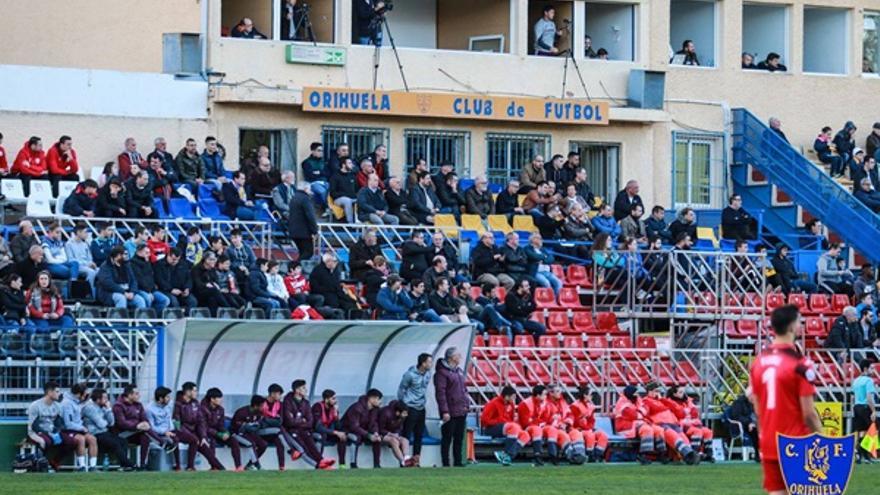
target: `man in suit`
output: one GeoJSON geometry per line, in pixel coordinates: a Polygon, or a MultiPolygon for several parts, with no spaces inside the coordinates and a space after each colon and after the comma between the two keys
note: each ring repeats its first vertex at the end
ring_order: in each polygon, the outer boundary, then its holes
{"type": "Polygon", "coordinates": [[[225,206],[224,213],[231,218],[246,221],[256,219],[256,210],[253,202],[249,200],[245,188],[246,177],[244,173],[240,170],[233,173],[233,180],[225,182],[222,187],[222,193],[225,206]]]}
{"type": "Polygon", "coordinates": [[[635,180],[631,180],[626,183],[625,188],[618,193],[614,203],[614,218],[617,222],[631,214],[633,204],[640,204],[644,207],[642,200],[638,193],[639,191],[639,183],[635,180]]]}
{"type": "Polygon", "coordinates": [[[310,259],[314,253],[314,239],[318,232],[317,219],[311,197],[310,186],[308,182],[301,182],[297,187],[290,201],[288,211],[288,231],[291,239],[298,248],[300,259],[310,259]]]}
{"type": "Polygon", "coordinates": [[[439,213],[440,201],[431,185],[432,183],[432,177],[426,172],[420,172],[418,175],[418,185],[410,190],[409,211],[416,217],[420,224],[432,225],[434,222],[434,214],[439,213]]]}

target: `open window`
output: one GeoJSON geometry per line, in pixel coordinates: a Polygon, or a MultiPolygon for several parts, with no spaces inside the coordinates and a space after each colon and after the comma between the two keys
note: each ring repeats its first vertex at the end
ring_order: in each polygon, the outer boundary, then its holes
{"type": "Polygon", "coordinates": [[[611,202],[620,189],[620,148],[619,144],[583,142],[571,141],[569,147],[570,151],[574,151],[580,154],[581,166],[587,170],[588,183],[595,196],[603,198],[605,202],[611,202]]]}
{"type": "Polygon", "coordinates": [[[585,37],[585,58],[600,59],[604,50],[608,60],[634,61],[635,57],[636,34],[635,30],[636,22],[636,6],[632,4],[621,3],[587,2],[585,6],[585,16],[583,33],[585,37]]]}
{"type": "Polygon", "coordinates": [[[288,41],[309,41],[332,43],[334,39],[334,0],[312,0],[307,2],[302,0],[223,0],[221,12],[221,34],[225,37],[250,38],[250,36],[243,36],[242,27],[246,18],[250,20],[255,33],[260,33],[253,39],[270,39],[288,41]]]}
{"type": "Polygon", "coordinates": [[[766,4],[744,4],[742,19],[742,42],[744,57],[748,54],[754,67],[748,66],[744,59],[742,66],[745,69],[758,69],[774,71],[784,71],[788,59],[789,35],[788,7],[784,5],[766,4]],[[778,60],[774,61],[776,57],[772,55],[779,55],[778,60]]]}
{"type": "Polygon", "coordinates": [[[228,37],[251,39],[273,39],[273,0],[223,0],[221,11],[221,32],[223,36],[228,37]],[[249,28],[244,28],[247,19],[249,28]]]}
{"type": "Polygon", "coordinates": [[[265,146],[269,149],[269,158],[274,168],[282,172],[287,171],[297,171],[296,163],[296,130],[292,129],[249,129],[241,128],[239,132],[239,164],[250,162],[255,163],[260,147],[265,146]]]}
{"type": "Polygon", "coordinates": [[[804,72],[812,73],[847,74],[850,47],[849,36],[849,10],[840,8],[810,7],[804,7],[803,47],[804,72]]]}
{"type": "Polygon", "coordinates": [[[553,48],[560,54],[572,48],[572,30],[568,28],[573,15],[573,2],[567,1],[530,0],[528,13],[529,41],[529,55],[553,55],[553,48]]]}
{"type": "Polygon", "coordinates": [[[864,14],[862,72],[866,74],[880,74],[880,12],[876,11],[865,11],[864,14]]]}
{"type": "Polygon", "coordinates": [[[714,67],[716,63],[716,54],[718,46],[717,37],[717,2],[713,0],[671,0],[670,23],[670,65],[680,65],[714,67]]]}

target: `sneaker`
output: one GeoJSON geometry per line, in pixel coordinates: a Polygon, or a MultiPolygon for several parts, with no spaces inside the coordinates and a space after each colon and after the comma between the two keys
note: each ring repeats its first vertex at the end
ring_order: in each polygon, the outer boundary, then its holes
{"type": "Polygon", "coordinates": [[[642,465],[649,465],[653,462],[650,459],[649,460],[645,454],[638,453],[636,457],[638,462],[642,465]]]}
{"type": "Polygon", "coordinates": [[[695,465],[699,463],[699,457],[696,452],[692,451],[690,451],[684,456],[685,462],[689,465],[695,465]]]}
{"type": "Polygon", "coordinates": [[[502,464],[503,466],[505,463],[505,452],[501,451],[494,451],[493,454],[498,463],[502,464]]]}
{"type": "Polygon", "coordinates": [[[301,456],[302,458],[302,454],[299,450],[291,449],[290,454],[292,462],[293,461],[297,461],[301,456]]]}
{"type": "Polygon", "coordinates": [[[540,457],[542,456],[535,456],[533,461],[533,465],[537,467],[545,466],[542,458],[540,457]]]}
{"type": "Polygon", "coordinates": [[[318,462],[318,469],[328,469],[333,466],[334,466],[336,462],[335,459],[327,458],[325,458],[318,462]]]}

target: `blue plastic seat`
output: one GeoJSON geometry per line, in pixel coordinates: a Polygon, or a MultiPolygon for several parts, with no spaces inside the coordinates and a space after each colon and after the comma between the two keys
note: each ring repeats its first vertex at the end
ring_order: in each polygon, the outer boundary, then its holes
{"type": "Polygon", "coordinates": [[[161,198],[154,198],[153,203],[153,207],[156,211],[160,219],[165,219],[169,218],[168,212],[165,209],[163,202],[161,198]]]}
{"type": "Polygon", "coordinates": [[[192,205],[186,198],[171,198],[170,203],[170,211],[169,213],[172,218],[195,219],[199,217],[194,213],[192,205]]]}
{"type": "Polygon", "coordinates": [[[202,217],[211,218],[217,220],[230,220],[228,216],[222,214],[220,210],[219,203],[210,196],[200,196],[199,201],[199,206],[202,217]]]}

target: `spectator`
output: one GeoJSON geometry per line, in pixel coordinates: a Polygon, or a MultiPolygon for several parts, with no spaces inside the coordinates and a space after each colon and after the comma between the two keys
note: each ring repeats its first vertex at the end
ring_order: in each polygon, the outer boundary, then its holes
{"type": "Polygon", "coordinates": [[[418,356],[416,365],[410,367],[404,374],[398,387],[397,398],[405,406],[408,413],[403,430],[403,436],[407,438],[413,438],[413,451],[412,466],[419,467],[422,444],[425,429],[427,398],[427,393],[431,377],[430,371],[433,366],[433,360],[431,354],[423,353],[418,356]]]}
{"type": "Polygon", "coordinates": [[[460,278],[460,272],[462,268],[458,262],[458,254],[452,243],[442,231],[435,231],[432,237],[432,252],[427,259],[432,260],[438,255],[445,258],[450,275],[452,279],[460,278]]]}
{"type": "Polygon", "coordinates": [[[866,263],[861,268],[859,277],[853,282],[853,290],[855,299],[859,300],[866,294],[877,294],[878,285],[875,279],[874,266],[866,263]]]}
{"type": "Polygon", "coordinates": [[[25,295],[22,289],[23,285],[22,276],[17,273],[12,273],[4,278],[2,285],[0,285],[0,308],[2,311],[0,321],[4,325],[13,325],[17,324],[24,328],[27,323],[27,304],[25,299],[25,295]]]}
{"type": "MultiPolygon", "coordinates": [[[[91,393],[89,401],[82,405],[81,414],[83,424],[89,434],[95,438],[98,447],[105,452],[111,452],[119,462],[122,471],[131,471],[137,466],[128,458],[128,451],[127,442],[111,430],[115,425],[115,418],[111,408],[108,394],[103,388],[94,388],[91,393]]],[[[90,461],[90,470],[97,469],[97,457],[96,455],[90,461]],[[91,465],[94,458],[95,466],[91,465]]]]}
{"type": "Polygon", "coordinates": [[[536,280],[528,274],[529,269],[527,256],[524,249],[519,246],[519,235],[515,232],[509,232],[505,237],[505,245],[499,250],[505,273],[515,280],[528,279],[531,284],[536,284],[536,280]]]}
{"type": "Polygon", "coordinates": [[[9,246],[4,238],[0,235],[0,278],[4,278],[12,271],[14,263],[9,246]]]}
{"type": "Polygon", "coordinates": [[[192,286],[191,270],[185,263],[181,262],[181,252],[176,249],[172,249],[163,260],[158,261],[154,268],[154,277],[159,290],[168,297],[170,307],[179,307],[190,309],[197,306],[198,302],[192,293],[192,286]]]}
{"type": "Polygon", "coordinates": [[[543,324],[530,319],[532,314],[536,309],[530,285],[528,280],[524,278],[517,281],[515,289],[508,292],[505,298],[502,316],[510,322],[513,333],[517,334],[530,333],[537,341],[537,337],[544,334],[546,330],[543,324]]]}
{"type": "Polygon", "coordinates": [[[97,265],[94,261],[88,240],[89,234],[87,225],[79,223],[74,228],[73,233],[67,242],[64,247],[67,258],[72,262],[76,262],[78,266],[78,272],[73,278],[81,275],[85,277],[91,287],[94,289],[97,272],[97,265]]]}
{"type": "Polygon", "coordinates": [[[876,333],[875,328],[878,323],[878,312],[876,307],[873,303],[873,294],[863,294],[861,298],[857,299],[858,303],[856,307],[857,314],[860,316],[860,323],[862,323],[861,319],[866,311],[868,317],[865,325],[863,329],[863,333],[864,341],[869,344],[874,342],[876,338],[876,333]]]}
{"type": "Polygon", "coordinates": [[[551,205],[555,205],[560,200],[560,196],[551,194],[547,181],[539,181],[534,188],[530,188],[526,196],[521,205],[524,212],[533,216],[538,217],[545,215],[546,211],[551,205]]]}
{"type": "Polygon", "coordinates": [[[280,264],[274,260],[270,260],[268,264],[268,270],[266,274],[269,292],[280,302],[282,309],[292,305],[291,295],[287,289],[284,279],[280,274],[280,264]]]}
{"type": "MultiPolygon", "coordinates": [[[[206,251],[199,262],[191,268],[192,292],[198,302],[199,306],[203,306],[208,308],[212,316],[216,317],[218,308],[223,307],[231,307],[230,303],[222,292],[218,282],[217,268],[218,256],[212,251],[206,251]]],[[[256,305],[260,305],[255,298],[252,302],[256,305]]],[[[251,272],[252,277],[255,272],[251,272]]]]}
{"type": "Polygon", "coordinates": [[[149,247],[150,253],[150,261],[155,264],[158,261],[164,258],[171,249],[168,239],[166,229],[160,224],[155,227],[151,237],[146,241],[146,245],[149,247]]]}
{"type": "Polygon", "coordinates": [[[267,315],[271,315],[272,310],[288,307],[288,301],[286,297],[282,299],[278,297],[269,290],[269,280],[268,276],[270,260],[262,258],[256,259],[256,269],[251,271],[249,275],[249,288],[248,292],[254,306],[258,306],[264,310],[267,315]]]}
{"type": "Polygon", "coordinates": [[[695,45],[692,40],[684,40],[682,44],[682,49],[676,52],[670,61],[670,64],[674,64],[696,66],[701,66],[696,52],[695,45]]]}
{"type": "Polygon", "coordinates": [[[488,179],[482,175],[475,178],[474,186],[465,192],[466,213],[478,215],[484,220],[490,215],[495,213],[495,203],[488,189],[488,179]]]}
{"type": "Polygon", "coordinates": [[[454,165],[450,162],[445,161],[440,162],[439,171],[431,177],[433,188],[435,192],[439,197],[439,191],[441,187],[445,184],[447,175],[454,172],[454,165]]]}
{"type": "Polygon", "coordinates": [[[244,243],[241,230],[237,228],[230,231],[230,245],[226,253],[229,257],[231,262],[231,268],[237,280],[241,281],[247,277],[251,268],[255,267],[256,258],[251,247],[244,243]]]}
{"type": "MultiPolygon", "coordinates": [[[[361,158],[359,169],[355,175],[357,185],[359,189],[367,186],[369,175],[376,173],[376,170],[371,159],[368,157],[361,158]]],[[[384,191],[385,187],[384,182],[380,179],[377,186],[384,191]]]]}
{"type": "Polygon", "coordinates": [[[872,126],[872,131],[866,139],[865,148],[867,157],[872,157],[876,160],[880,159],[880,155],[879,157],[876,151],[880,150],[880,122],[875,122],[872,126]]]}
{"type": "Polygon", "coordinates": [[[851,121],[847,121],[842,129],[836,133],[832,141],[840,158],[840,169],[837,174],[833,174],[832,177],[842,176],[853,157],[855,146],[854,135],[857,129],[856,125],[851,121]]]}
{"type": "Polygon", "coordinates": [[[147,163],[141,154],[137,150],[137,144],[135,138],[129,137],[124,141],[124,151],[117,156],[117,161],[119,168],[119,177],[122,182],[126,182],[131,176],[133,172],[147,167],[147,163]]]}
{"type": "Polygon", "coordinates": [[[770,72],[774,72],[778,71],[783,72],[787,71],[787,67],[779,62],[782,60],[780,55],[774,52],[769,52],[765,60],[757,64],[757,69],[762,70],[766,70],[770,72]]]}
{"type": "Polygon", "coordinates": [[[817,262],[817,280],[820,289],[830,294],[846,294],[850,297],[853,293],[853,276],[851,271],[847,269],[840,269],[838,265],[841,249],[840,243],[832,243],[827,251],[820,256],[817,262]]]}
{"type": "Polygon", "coordinates": [[[90,245],[90,250],[95,264],[100,267],[108,258],[110,252],[114,246],[119,245],[119,240],[115,234],[115,229],[113,225],[109,223],[101,223],[96,226],[97,235],[92,241],[90,245]]]}
{"type": "Polygon", "coordinates": [[[295,174],[290,171],[285,171],[281,176],[281,182],[271,190],[272,206],[272,210],[278,212],[281,216],[282,220],[288,219],[290,205],[290,201],[294,195],[294,190],[295,174]]]}
{"type": "Polygon", "coordinates": [[[411,226],[418,225],[418,220],[410,214],[407,208],[408,199],[402,189],[402,183],[400,178],[392,175],[388,180],[389,186],[384,194],[385,200],[388,205],[388,213],[393,216],[398,218],[400,225],[406,225],[411,226]]]}
{"type": "Polygon", "coordinates": [[[137,247],[136,253],[135,257],[131,260],[131,268],[137,283],[137,293],[145,302],[147,307],[153,307],[156,311],[157,315],[161,315],[165,308],[170,305],[170,299],[159,288],[156,282],[153,265],[150,260],[150,250],[146,243],[137,247]]]}
{"type": "MultiPolygon", "coordinates": [[[[596,209],[596,203],[595,198],[587,181],[587,172],[585,168],[581,167],[576,169],[574,182],[576,186],[577,195],[584,199],[588,206],[587,211],[594,209],[596,209]]],[[[573,158],[579,158],[579,154],[574,157],[570,157],[569,161],[573,158]]]]}
{"type": "Polygon", "coordinates": [[[49,176],[52,186],[53,196],[58,196],[58,181],[79,181],[79,168],[76,151],[72,148],[72,137],[64,135],[59,138],[58,142],[51,146],[46,154],[46,163],[49,176]]]}
{"type": "Polygon", "coordinates": [[[752,70],[759,68],[754,64],[754,59],[753,55],[747,52],[743,52],[741,56],[741,69],[752,70]]]}
{"type": "Polygon", "coordinates": [[[566,31],[563,29],[558,29],[554,21],[556,11],[554,6],[550,5],[544,5],[542,18],[535,23],[533,28],[534,42],[534,54],[542,56],[555,56],[560,54],[559,49],[555,46],[557,37],[561,36],[566,31]]]}
{"type": "Polygon", "coordinates": [[[825,126],[815,140],[813,146],[814,151],[816,152],[820,162],[830,165],[830,176],[835,177],[840,176],[844,169],[843,157],[834,154],[830,146],[832,138],[832,127],[825,126]]]}
{"type": "Polygon", "coordinates": [[[52,276],[58,279],[69,280],[76,280],[79,274],[79,266],[78,262],[68,259],[63,238],[63,229],[59,223],[53,222],[48,227],[43,239],[42,247],[48,270],[52,276]]]}
{"type": "Polygon", "coordinates": [[[48,271],[48,266],[44,259],[44,255],[43,248],[39,245],[32,245],[28,251],[28,256],[15,264],[14,268],[14,272],[20,274],[22,278],[24,286],[28,287],[36,281],[38,273],[42,271],[48,271]]]}
{"type": "Polygon", "coordinates": [[[113,218],[128,218],[127,202],[123,185],[120,179],[114,177],[102,188],[98,191],[98,195],[96,203],[97,213],[98,217],[113,218]]]}
{"type": "Polygon", "coordinates": [[[851,170],[851,177],[853,184],[853,188],[856,189],[861,183],[862,179],[868,178],[871,183],[871,188],[876,191],[880,185],[880,176],[878,176],[878,171],[876,167],[876,161],[873,156],[867,155],[862,164],[854,165],[851,170]]]}
{"type": "Polygon", "coordinates": [[[519,206],[518,191],[520,188],[520,183],[516,180],[511,180],[508,184],[506,189],[500,192],[497,197],[495,206],[497,214],[504,214],[508,216],[508,221],[514,214],[523,214],[526,212],[519,206]]]}
{"type": "Polygon", "coordinates": [[[561,200],[561,204],[566,214],[570,214],[575,205],[579,205],[583,210],[588,211],[591,209],[591,205],[587,204],[585,199],[577,193],[577,183],[571,182],[565,186],[565,194],[561,200]]]}
{"type": "Polygon", "coordinates": [[[551,157],[551,162],[549,167],[545,165],[545,169],[546,179],[550,182],[562,185],[568,184],[574,180],[575,170],[566,166],[565,159],[562,155],[556,154],[551,157]]]}
{"type": "Polygon", "coordinates": [[[388,204],[385,199],[383,193],[379,187],[379,178],[375,173],[371,173],[367,182],[367,186],[363,188],[359,191],[357,196],[358,212],[358,217],[361,222],[369,222],[375,225],[399,225],[399,219],[395,216],[388,213],[388,204]]]}
{"type": "Polygon", "coordinates": [[[25,294],[25,299],[27,303],[27,312],[30,319],[36,327],[38,331],[47,332],[53,329],[73,328],[74,324],[73,318],[65,313],[65,309],[61,294],[58,288],[52,284],[51,274],[47,271],[42,271],[38,273],[36,281],[32,284],[25,294]]]}
{"type": "Polygon", "coordinates": [[[378,432],[378,415],[383,394],[377,389],[369,389],[366,394],[359,397],[357,401],[347,409],[342,419],[342,423],[350,444],[356,445],[351,468],[357,468],[358,450],[361,445],[371,444],[373,456],[373,468],[380,468],[381,444],[381,437],[378,432]]]}
{"type": "Polygon", "coordinates": [[[41,138],[32,135],[23,146],[16,156],[12,169],[12,175],[22,180],[23,190],[27,197],[30,193],[30,180],[45,179],[48,177],[48,170],[46,162],[46,155],[43,150],[41,138]]]}
{"type": "Polygon", "coordinates": [[[457,221],[460,221],[461,209],[466,203],[464,197],[458,188],[459,178],[454,172],[449,172],[444,178],[444,182],[435,190],[440,201],[440,213],[450,213],[454,215],[457,221]]]}
{"type": "Polygon", "coordinates": [[[153,192],[149,185],[149,175],[146,171],[140,170],[132,172],[132,177],[128,182],[125,188],[126,194],[127,211],[130,218],[158,218],[158,214],[154,207],[153,196],[153,192]]]}
{"type": "Polygon", "coordinates": [[[697,238],[696,211],[689,207],[685,207],[679,211],[676,220],[669,225],[669,231],[671,239],[678,239],[681,233],[686,233],[692,240],[697,238]]]}
{"type": "Polygon", "coordinates": [[[734,194],[730,196],[728,205],[722,212],[722,238],[732,240],[743,239],[741,240],[752,239],[755,237],[751,232],[752,218],[742,207],[742,197],[738,194],[734,194]]]}
{"type": "Polygon", "coordinates": [[[771,117],[768,122],[770,130],[786,143],[790,144],[787,137],[784,133],[781,128],[781,121],[775,117],[771,117]]]}
{"type": "Polygon", "coordinates": [[[507,335],[509,340],[513,341],[512,323],[500,314],[504,309],[504,302],[498,297],[499,293],[499,287],[491,284],[482,284],[480,294],[474,302],[483,308],[483,314],[480,315],[479,320],[483,322],[487,328],[491,328],[496,330],[503,335],[507,335]]]}
{"type": "Polygon", "coordinates": [[[614,218],[614,212],[610,204],[605,203],[600,207],[599,214],[592,219],[592,225],[595,231],[599,233],[607,233],[614,241],[621,235],[621,228],[614,218]]]}
{"type": "Polygon", "coordinates": [[[593,238],[593,227],[586,210],[579,205],[575,204],[569,214],[566,218],[563,227],[563,238],[567,241],[576,241],[577,243],[573,249],[575,255],[581,258],[586,258],[588,254],[588,247],[585,245],[593,238]]]}
{"type": "Polygon", "coordinates": [[[147,174],[148,180],[148,187],[157,197],[161,199],[166,211],[170,208],[169,202],[172,190],[172,184],[178,182],[178,178],[176,172],[173,168],[167,168],[163,163],[162,155],[159,155],[154,152],[148,155],[148,168],[143,172],[147,174]]]}
{"type": "Polygon", "coordinates": [[[234,172],[232,181],[224,183],[222,187],[222,191],[224,203],[224,213],[231,218],[239,220],[250,221],[256,218],[257,212],[253,202],[249,198],[248,194],[245,187],[246,179],[244,173],[239,170],[234,172]]]}
{"type": "Polygon", "coordinates": [[[631,215],[632,210],[632,205],[637,204],[644,206],[643,202],[639,194],[639,185],[637,181],[633,180],[629,180],[626,184],[625,188],[618,193],[614,203],[614,217],[615,221],[619,221],[631,215]]]}
{"type": "Polygon", "coordinates": [[[810,294],[818,291],[816,285],[802,278],[797,271],[793,262],[788,258],[789,248],[783,244],[777,245],[777,254],[771,259],[771,263],[778,279],[783,292],[788,295],[792,290],[810,294]]]}
{"type": "Polygon", "coordinates": [[[495,246],[493,233],[487,231],[482,234],[479,245],[474,248],[471,254],[471,270],[474,280],[481,284],[502,285],[508,290],[514,286],[515,281],[511,276],[503,272],[504,262],[504,258],[499,249],[495,246]]]}
{"type": "Polygon", "coordinates": [[[837,360],[841,361],[848,355],[848,351],[865,347],[861,328],[859,328],[859,315],[854,307],[847,305],[844,309],[842,314],[834,320],[824,344],[825,349],[840,350],[846,350],[846,354],[840,353],[837,360]]]}
{"type": "Polygon", "coordinates": [[[342,160],[340,170],[330,178],[330,185],[329,194],[335,206],[343,208],[346,223],[355,223],[354,206],[357,201],[357,191],[355,175],[352,171],[353,165],[351,159],[346,157],[342,160]]]}
{"type": "Polygon", "coordinates": [[[373,266],[373,259],[378,256],[382,256],[382,251],[377,242],[377,232],[373,227],[365,229],[361,238],[351,249],[349,263],[351,277],[362,282],[366,274],[373,266]]]}
{"type": "Polygon", "coordinates": [[[562,287],[562,283],[551,271],[550,266],[554,261],[554,257],[547,249],[543,247],[543,240],[541,234],[533,233],[529,239],[529,244],[524,250],[527,259],[528,267],[528,275],[534,279],[538,285],[545,288],[551,287],[557,296],[562,287]]]}
{"type": "Polygon", "coordinates": [[[310,146],[310,155],[301,163],[301,167],[303,174],[303,180],[309,184],[314,194],[316,203],[320,208],[324,208],[326,204],[327,194],[329,185],[327,181],[329,176],[327,166],[324,157],[324,150],[323,145],[319,142],[313,142],[310,146]]]}
{"type": "Polygon", "coordinates": [[[424,172],[430,175],[429,170],[427,163],[425,159],[421,157],[417,157],[414,161],[415,163],[412,168],[410,172],[407,176],[406,183],[406,188],[408,191],[417,186],[419,181],[418,176],[419,172],[424,172]]]}
{"type": "Polygon", "coordinates": [[[148,163],[151,159],[156,158],[159,160],[161,168],[165,173],[166,178],[170,183],[177,182],[177,171],[174,156],[167,151],[167,142],[165,138],[161,137],[154,138],[154,150],[146,156],[148,163]]]}
{"type": "Polygon", "coordinates": [[[312,201],[310,197],[311,192],[309,183],[299,183],[290,201],[288,212],[288,232],[298,251],[300,260],[311,259],[314,254],[314,242],[318,233],[317,218],[312,201]]]}
{"type": "Polygon", "coordinates": [[[199,193],[199,187],[205,183],[206,176],[205,161],[199,156],[195,139],[188,138],[185,143],[185,147],[179,151],[175,159],[176,166],[180,183],[188,186],[194,196],[198,197],[199,193]]]}
{"type": "Polygon", "coordinates": [[[98,301],[105,305],[123,309],[130,308],[141,309],[147,307],[147,303],[138,292],[137,281],[131,267],[126,259],[125,249],[121,246],[116,246],[111,249],[107,260],[101,266],[96,277],[96,293],[98,301]]]}
{"type": "Polygon", "coordinates": [[[338,174],[342,167],[342,163],[346,160],[345,159],[350,157],[349,145],[345,143],[338,144],[335,152],[331,155],[325,171],[325,175],[329,181],[334,175],[338,174]]]}
{"type": "Polygon", "coordinates": [[[114,161],[109,161],[104,164],[102,171],[97,180],[98,185],[100,189],[107,185],[111,179],[115,178],[119,179],[120,176],[119,171],[119,166],[118,162],[114,161]]]}
{"type": "Polygon", "coordinates": [[[646,223],[641,218],[644,212],[643,204],[635,203],[631,207],[631,214],[620,221],[621,233],[622,236],[634,239],[640,243],[646,243],[648,237],[646,223]]]}
{"type": "Polygon", "coordinates": [[[257,197],[270,198],[275,187],[281,183],[281,176],[277,169],[273,168],[271,163],[267,159],[259,161],[257,169],[253,171],[247,179],[247,182],[250,184],[251,194],[257,197]]]}
{"type": "Polygon", "coordinates": [[[584,58],[593,59],[597,58],[597,54],[595,50],[593,50],[592,45],[592,39],[588,34],[584,39],[584,58]]]}
{"type": "Polygon", "coordinates": [[[410,239],[404,242],[401,248],[401,257],[402,261],[400,273],[408,282],[417,279],[421,279],[424,273],[428,270],[429,264],[429,258],[433,253],[433,248],[426,245],[424,238],[424,232],[413,230],[410,236],[410,239]]]}
{"type": "Polygon", "coordinates": [[[410,316],[410,320],[423,322],[434,323],[446,321],[439,316],[430,306],[424,281],[420,279],[412,280],[410,284],[411,289],[408,295],[413,304],[410,316]]]}
{"type": "Polygon", "coordinates": [[[467,307],[460,304],[450,293],[450,281],[446,278],[441,278],[436,280],[434,290],[429,294],[428,298],[430,306],[444,321],[469,324],[470,322],[467,313],[467,307]]]}
{"type": "Polygon", "coordinates": [[[418,176],[418,185],[410,191],[408,206],[410,211],[416,218],[420,224],[426,224],[430,225],[434,223],[434,215],[440,212],[441,203],[432,186],[433,180],[427,172],[419,172],[418,176]]]}
{"type": "Polygon", "coordinates": [[[79,183],[71,194],[64,200],[62,210],[64,214],[76,217],[94,217],[96,210],[96,202],[98,186],[94,180],[88,179],[79,183]]]}
{"type": "Polygon", "coordinates": [[[40,242],[35,233],[31,220],[24,219],[19,222],[19,231],[10,242],[9,246],[12,254],[13,261],[21,261],[28,258],[29,249],[35,245],[40,245],[40,242]]]}
{"type": "Polygon", "coordinates": [[[386,6],[384,2],[380,0],[361,0],[354,2],[355,34],[353,37],[353,43],[361,45],[369,45],[382,46],[382,25],[380,21],[382,15],[384,15],[386,6]]]}
{"type": "Polygon", "coordinates": [[[387,147],[383,144],[379,144],[374,148],[373,152],[368,155],[368,157],[372,164],[375,172],[378,176],[384,190],[384,182],[388,175],[390,168],[387,158],[387,147]]]}
{"type": "Polygon", "coordinates": [[[450,273],[448,269],[448,263],[446,257],[442,255],[434,255],[431,259],[431,267],[425,271],[422,277],[425,283],[427,291],[432,291],[436,289],[437,282],[441,279],[448,279],[453,276],[450,273]]]}
{"type": "Polygon", "coordinates": [[[407,321],[412,315],[413,302],[403,287],[403,280],[398,276],[393,274],[388,276],[386,283],[379,290],[376,299],[376,306],[379,311],[379,318],[385,320],[398,320],[407,321]]]}
{"type": "Polygon", "coordinates": [[[464,373],[460,366],[463,362],[462,355],[456,347],[448,347],[444,353],[444,358],[438,360],[433,378],[435,389],[435,398],[441,418],[441,460],[443,467],[450,467],[449,450],[451,445],[452,449],[453,465],[457,467],[464,467],[462,459],[466,419],[469,408],[469,401],[465,384],[466,380],[464,373]]]}
{"type": "Polygon", "coordinates": [[[540,155],[536,155],[532,160],[532,161],[524,166],[520,174],[519,179],[521,186],[518,192],[520,194],[525,194],[538,186],[538,184],[547,180],[546,171],[544,168],[544,157],[540,155]]]}
{"type": "Polygon", "coordinates": [[[231,37],[235,38],[252,39],[267,39],[267,37],[256,29],[253,22],[250,18],[245,17],[241,19],[237,25],[231,30],[231,37]]]}
{"type": "Polygon", "coordinates": [[[597,59],[606,61],[609,60],[609,55],[608,51],[604,48],[600,48],[597,52],[597,59]]]}
{"type": "Polygon", "coordinates": [[[340,270],[338,266],[338,258],[332,253],[323,253],[322,260],[312,271],[309,278],[309,283],[311,288],[312,294],[319,295],[324,298],[324,304],[333,308],[337,308],[346,312],[347,317],[352,310],[357,309],[357,301],[344,291],[341,282],[340,270]]]}
{"type": "Polygon", "coordinates": [[[128,259],[130,260],[134,259],[138,247],[146,244],[151,237],[151,233],[144,225],[140,225],[135,228],[134,235],[123,243],[123,247],[125,248],[128,259]]]}
{"type": "Polygon", "coordinates": [[[10,172],[6,150],[2,145],[3,139],[3,135],[4,134],[0,133],[0,177],[6,177],[10,172]]]}
{"type": "Polygon", "coordinates": [[[804,225],[808,233],[808,238],[803,242],[802,240],[802,248],[817,250],[827,250],[830,245],[828,238],[824,234],[824,227],[820,220],[813,218],[804,225]]]}
{"type": "Polygon", "coordinates": [[[854,192],[855,198],[864,204],[875,213],[880,213],[880,194],[871,187],[871,181],[869,177],[864,177],[859,184],[859,189],[854,192]]]}

